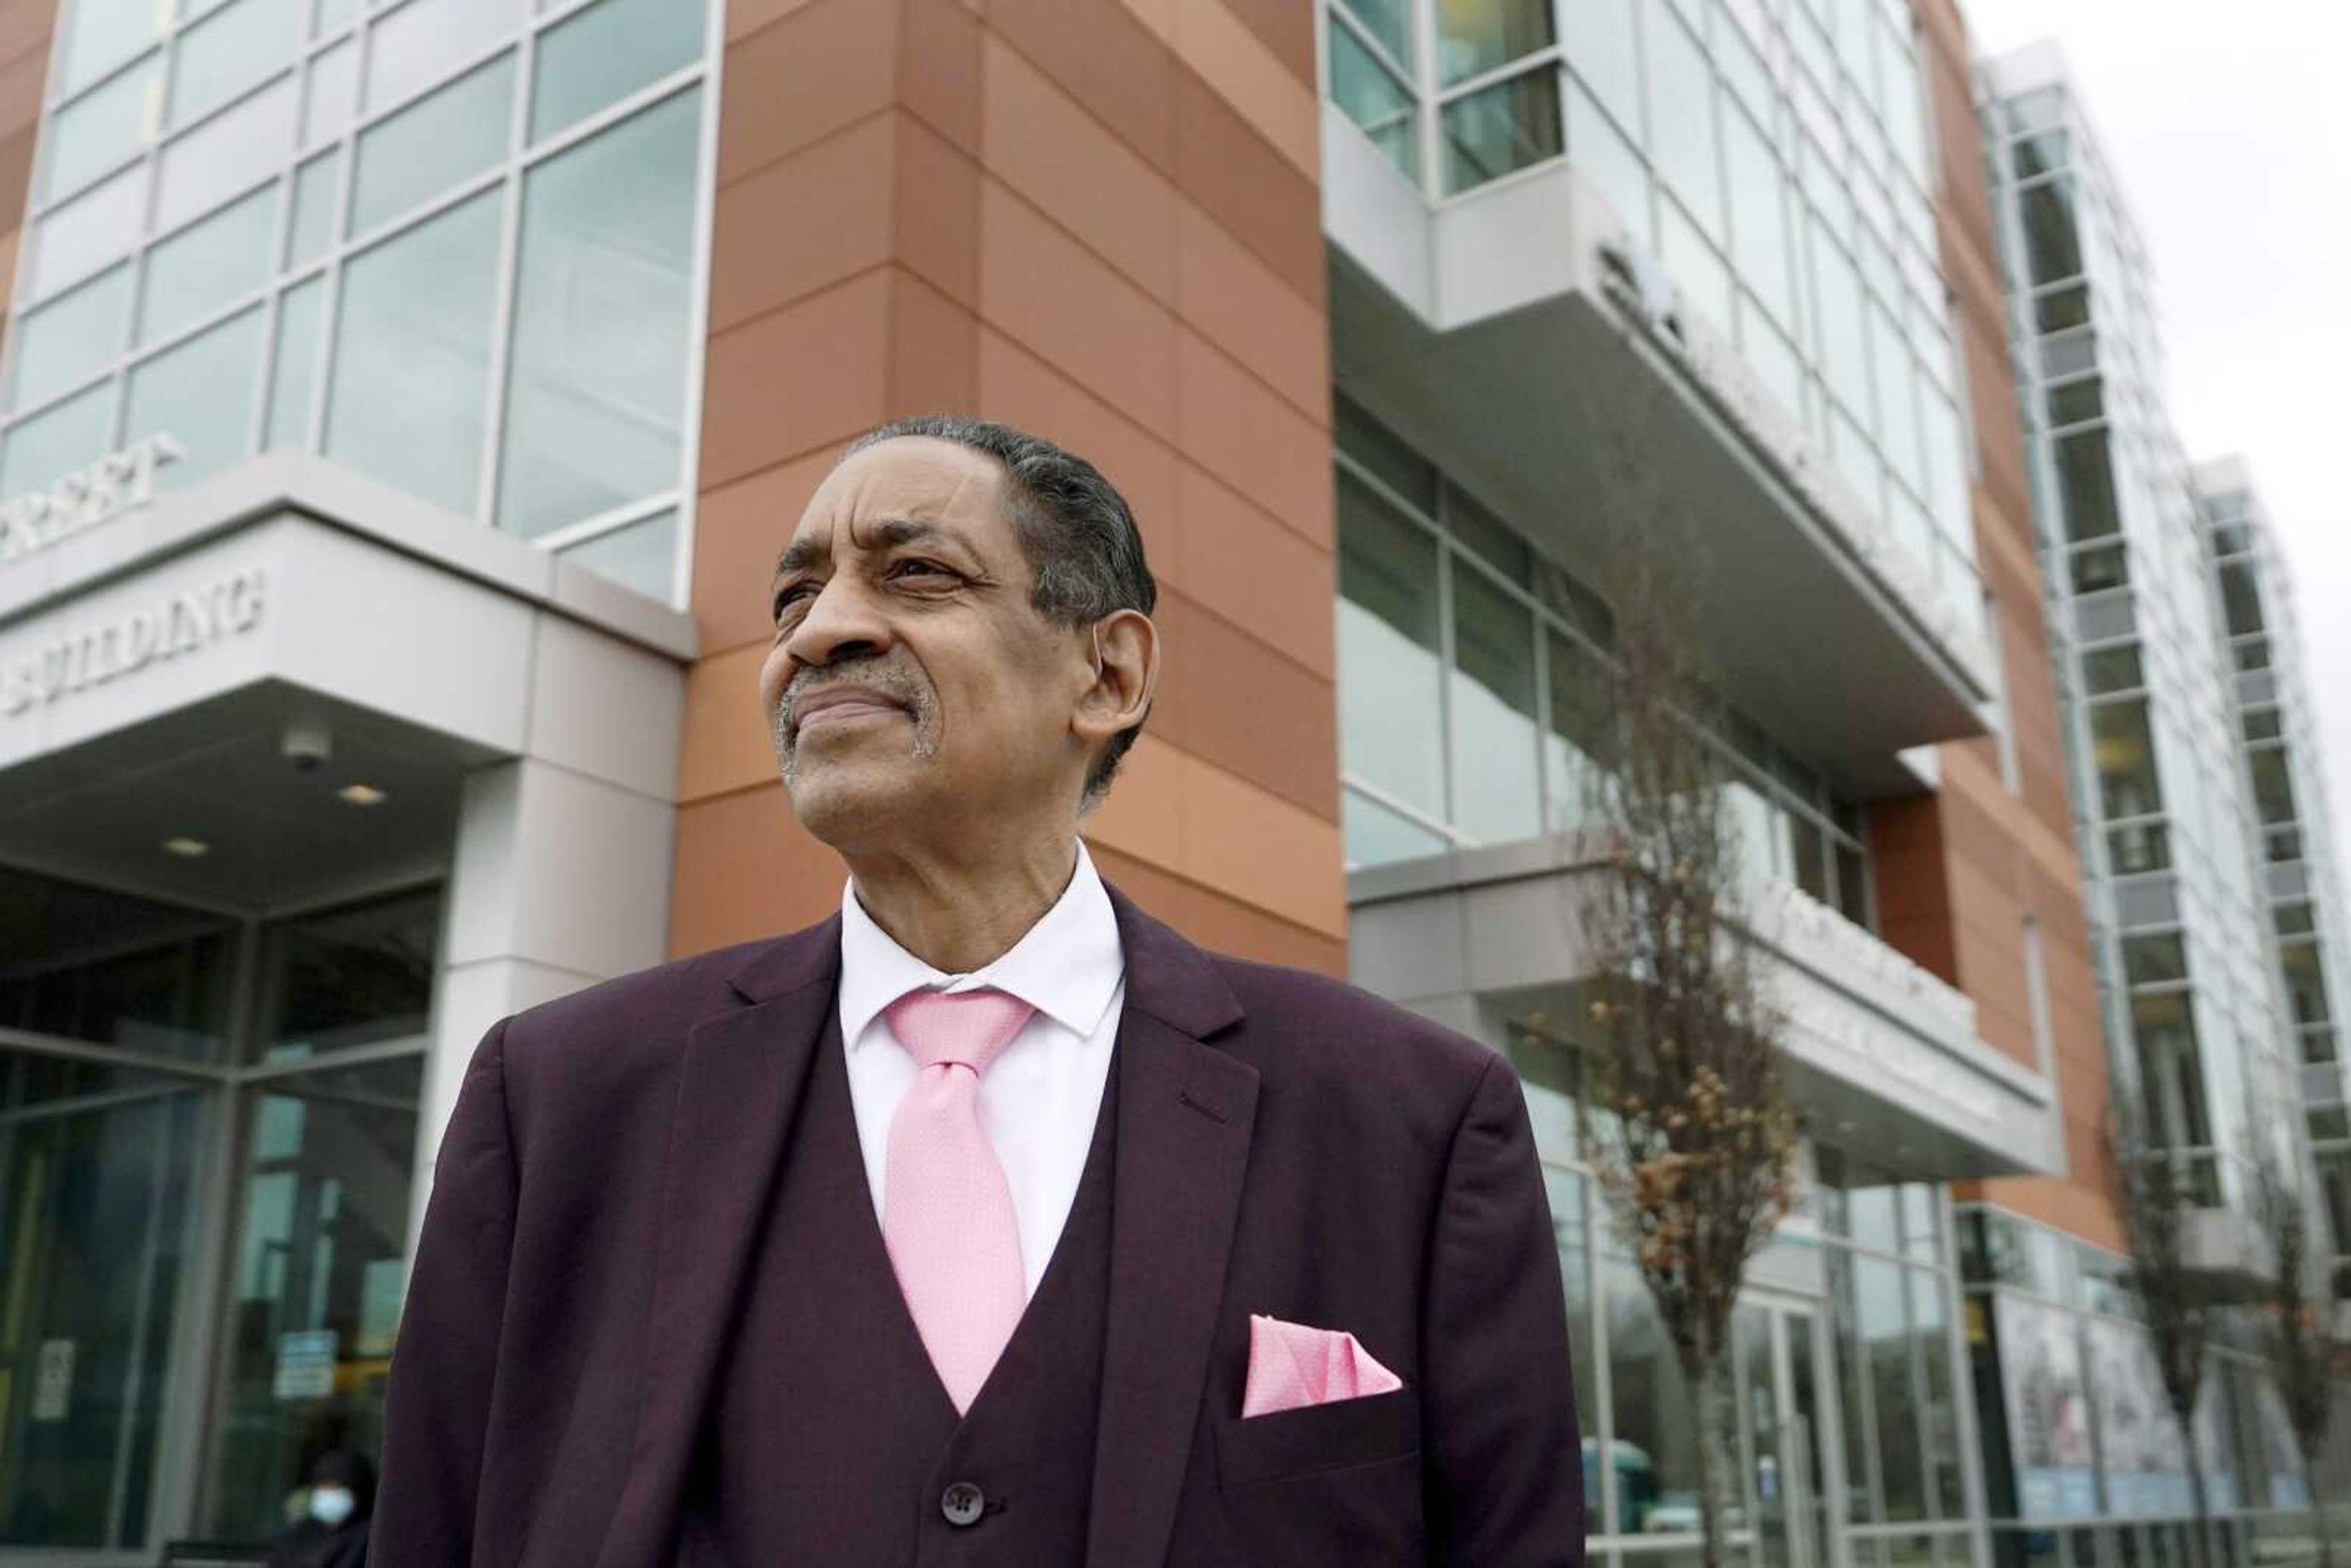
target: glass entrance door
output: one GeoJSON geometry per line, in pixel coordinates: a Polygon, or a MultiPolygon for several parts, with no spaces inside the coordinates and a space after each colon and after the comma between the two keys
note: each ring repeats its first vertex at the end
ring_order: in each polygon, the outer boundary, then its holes
{"type": "Polygon", "coordinates": [[[1821,1319],[1811,1306],[1770,1301],[1743,1305],[1736,1317],[1734,1337],[1739,1451],[1744,1463],[1744,1489],[1750,1517],[1754,1520],[1758,1568],[1836,1568],[1841,1561],[1834,1529],[1834,1495],[1821,1416],[1828,1402],[1821,1380],[1826,1359],[1820,1343],[1821,1319]]]}

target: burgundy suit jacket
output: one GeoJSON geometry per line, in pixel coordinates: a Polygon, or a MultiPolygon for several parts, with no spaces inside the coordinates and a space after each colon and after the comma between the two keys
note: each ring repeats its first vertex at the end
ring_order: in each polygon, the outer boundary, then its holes
{"type": "MultiPolygon", "coordinates": [[[[1121,1025],[1108,1324],[1087,1540],[1096,1568],[1233,1561],[1580,1565],[1585,1521],[1568,1330],[1551,1220],[1520,1088],[1506,1061],[1483,1047],[1329,978],[1204,953],[1113,891],[1128,969],[1121,1025]],[[1400,1392],[1242,1420],[1250,1313],[1351,1332],[1405,1383],[1400,1392]]],[[[808,1065],[835,1003],[837,921],[669,963],[517,1013],[492,1026],[474,1055],[442,1146],[390,1377],[382,1475],[370,1559],[379,1568],[664,1568],[731,1319],[808,1065]]]]}

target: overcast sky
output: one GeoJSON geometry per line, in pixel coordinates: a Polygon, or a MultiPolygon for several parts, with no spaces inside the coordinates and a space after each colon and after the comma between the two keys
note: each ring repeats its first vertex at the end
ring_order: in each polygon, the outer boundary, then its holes
{"type": "Polygon", "coordinates": [[[2169,366],[2168,395],[2182,443],[2192,461],[2239,451],[2246,456],[2292,561],[2309,677],[2321,715],[2339,858],[2351,852],[2351,8],[2334,0],[2233,0],[2225,5],[2177,0],[1959,0],[1981,56],[2048,37],[2060,42],[2150,251],[2169,366]]]}

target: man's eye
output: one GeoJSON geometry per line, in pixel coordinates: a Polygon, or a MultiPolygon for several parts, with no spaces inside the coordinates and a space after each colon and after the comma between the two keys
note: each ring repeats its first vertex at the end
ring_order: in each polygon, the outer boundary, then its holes
{"type": "Polygon", "coordinates": [[[945,580],[952,580],[956,575],[939,563],[917,558],[911,558],[893,564],[890,575],[893,578],[903,579],[911,576],[919,576],[926,579],[945,580]]]}
{"type": "Polygon", "coordinates": [[[780,620],[788,611],[803,603],[817,592],[817,585],[810,582],[799,582],[780,590],[774,598],[772,611],[775,618],[780,620]]]}

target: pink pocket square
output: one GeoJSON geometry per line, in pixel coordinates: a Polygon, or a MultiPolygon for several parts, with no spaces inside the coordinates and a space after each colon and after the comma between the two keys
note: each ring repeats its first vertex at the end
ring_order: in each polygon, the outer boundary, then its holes
{"type": "Polygon", "coordinates": [[[1245,1418],[1395,1391],[1403,1387],[1402,1380],[1366,1352],[1350,1333],[1311,1327],[1252,1313],[1250,1353],[1242,1412],[1245,1418]]]}

